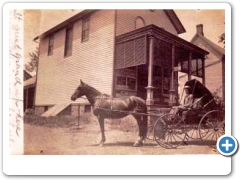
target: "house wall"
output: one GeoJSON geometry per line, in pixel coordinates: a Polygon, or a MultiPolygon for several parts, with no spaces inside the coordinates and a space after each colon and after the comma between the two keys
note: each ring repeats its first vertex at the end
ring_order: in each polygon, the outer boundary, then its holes
{"type": "Polygon", "coordinates": [[[219,92],[217,93],[221,98],[222,96],[222,61],[221,63],[222,54],[221,54],[214,49],[208,44],[201,39],[200,38],[196,38],[196,40],[192,43],[194,44],[205,50],[209,52],[209,56],[208,54],[207,57],[205,61],[205,84],[208,89],[212,92],[219,92]]]}
{"type": "Polygon", "coordinates": [[[53,55],[49,56],[47,55],[48,45],[48,38],[41,39],[40,46],[40,52],[38,68],[38,74],[36,96],[36,106],[52,105],[69,101],[72,94],[79,84],[81,79],[86,83],[107,94],[111,94],[112,90],[113,66],[114,31],[114,10],[100,10],[102,11],[97,11],[90,16],[90,31],[89,40],[84,42],[81,41],[82,27],[82,21],[80,20],[74,23],[73,30],[73,37],[72,56],[64,57],[65,29],[60,30],[54,34],[54,46],[53,55]]]}
{"type": "Polygon", "coordinates": [[[166,15],[163,10],[156,10],[153,12],[152,12],[149,10],[117,10],[117,17],[116,34],[117,36],[122,34],[126,33],[135,29],[135,19],[139,16],[143,18],[147,26],[148,25],[153,24],[160,27],[164,28],[167,31],[175,35],[178,35],[177,32],[167,16],[166,15]]]}
{"type": "Polygon", "coordinates": [[[217,92],[217,95],[221,97],[222,97],[222,64],[221,62],[216,64],[215,64],[206,68],[205,72],[206,80],[205,79],[206,87],[212,92],[217,92]]]}

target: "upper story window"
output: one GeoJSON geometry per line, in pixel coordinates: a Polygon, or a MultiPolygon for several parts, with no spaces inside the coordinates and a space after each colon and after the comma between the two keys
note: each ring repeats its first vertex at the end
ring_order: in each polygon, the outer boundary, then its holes
{"type": "Polygon", "coordinates": [[[90,17],[86,17],[88,18],[84,18],[82,22],[82,41],[85,41],[89,39],[89,35],[90,21],[90,17]]]}
{"type": "Polygon", "coordinates": [[[137,29],[145,26],[146,25],[145,21],[142,17],[138,16],[137,18],[136,16],[135,23],[135,29],[137,29]]]}
{"type": "Polygon", "coordinates": [[[64,54],[65,57],[68,56],[72,55],[72,50],[73,36],[73,28],[72,26],[66,29],[65,43],[65,47],[64,54]]]}
{"type": "Polygon", "coordinates": [[[48,56],[52,55],[53,53],[53,49],[54,39],[54,35],[50,35],[52,36],[49,36],[48,50],[48,56]]]}

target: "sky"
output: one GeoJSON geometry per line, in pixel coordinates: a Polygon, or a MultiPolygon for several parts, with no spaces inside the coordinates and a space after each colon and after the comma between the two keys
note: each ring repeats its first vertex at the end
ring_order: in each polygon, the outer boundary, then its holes
{"type": "Polygon", "coordinates": [[[58,24],[63,21],[69,18],[79,12],[81,10],[74,10],[68,9],[70,10],[25,10],[24,13],[24,47],[25,45],[24,52],[24,56],[25,62],[28,62],[30,58],[29,53],[34,52],[36,48],[38,45],[37,43],[33,41],[34,38],[44,32],[58,24]]]}
{"type": "Polygon", "coordinates": [[[223,47],[223,45],[218,43],[219,37],[224,31],[225,33],[225,11],[223,10],[174,10],[178,17],[182,23],[186,30],[186,33],[184,33],[178,36],[188,41],[191,41],[192,37],[195,35],[196,31],[196,25],[199,24],[203,24],[203,26],[204,36],[220,46],[223,47]]]}
{"type": "MultiPolygon", "coordinates": [[[[58,24],[74,15],[82,10],[79,9],[68,9],[66,10],[25,10],[24,13],[24,44],[25,48],[24,54],[25,62],[28,62],[30,58],[29,55],[30,52],[34,52],[38,44],[35,42],[33,42],[34,37],[35,37],[58,24]]],[[[225,30],[224,24],[225,20],[225,14],[224,10],[181,10],[177,9],[179,10],[174,10],[186,30],[186,33],[181,34],[178,36],[188,41],[191,41],[192,37],[196,34],[196,24],[203,24],[204,36],[220,46],[223,47],[224,44],[218,43],[219,37],[225,30]]]]}

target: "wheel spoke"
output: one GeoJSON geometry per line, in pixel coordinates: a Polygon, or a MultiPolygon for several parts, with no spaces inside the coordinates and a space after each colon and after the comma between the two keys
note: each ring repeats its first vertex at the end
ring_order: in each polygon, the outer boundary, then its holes
{"type": "Polygon", "coordinates": [[[209,133],[207,137],[205,138],[207,141],[208,137],[210,137],[213,133],[212,131],[211,133],[209,133]]]}
{"type": "Polygon", "coordinates": [[[185,139],[186,135],[184,131],[183,126],[184,122],[181,121],[181,119],[178,123],[177,120],[180,119],[176,116],[172,117],[172,115],[166,115],[158,119],[154,126],[154,132],[153,134],[154,138],[159,145],[165,148],[175,148],[182,144],[183,140],[185,139]],[[160,130],[164,131],[165,135],[165,138],[160,137],[159,130],[160,130]],[[182,133],[182,137],[178,135],[182,133]]]}
{"type": "Polygon", "coordinates": [[[204,140],[217,141],[217,140],[224,131],[222,127],[224,122],[223,119],[224,116],[223,116],[222,112],[217,110],[213,110],[205,114],[200,121],[198,131],[199,129],[199,134],[201,139],[204,140]]]}

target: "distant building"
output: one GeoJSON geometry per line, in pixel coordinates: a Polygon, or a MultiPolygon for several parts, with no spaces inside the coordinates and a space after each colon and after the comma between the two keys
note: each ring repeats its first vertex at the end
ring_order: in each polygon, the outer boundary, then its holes
{"type": "Polygon", "coordinates": [[[160,107],[169,107],[177,103],[178,95],[178,76],[176,71],[174,71],[180,62],[182,71],[188,73],[189,79],[193,74],[204,79],[204,69],[202,65],[208,52],[197,46],[178,37],[178,34],[184,33],[185,29],[173,10],[84,10],[38,36],[34,40],[39,42],[39,60],[37,76],[35,106],[36,114],[55,115],[61,112],[64,114],[76,114],[77,110],[76,104],[82,104],[87,107],[88,102],[83,98],[71,103],[70,98],[75,89],[79,84],[80,79],[99,90],[115,97],[135,95],[141,97],[146,100],[149,110],[160,107]]]}
{"type": "Polygon", "coordinates": [[[34,108],[34,102],[35,92],[36,80],[36,76],[34,76],[32,77],[28,72],[24,70],[24,113],[26,109],[30,109],[34,108]]]}
{"type": "MultiPolygon", "coordinates": [[[[213,93],[217,93],[218,96],[223,97],[224,90],[223,86],[224,78],[224,62],[223,58],[225,58],[225,50],[204,36],[203,26],[204,25],[200,24],[196,26],[196,33],[190,42],[205,50],[209,52],[210,53],[206,56],[205,65],[205,84],[208,89],[213,93]]],[[[180,76],[180,82],[181,86],[180,89],[182,89],[182,87],[187,80],[187,75],[185,74],[180,76]]],[[[201,81],[203,79],[199,78],[197,78],[201,81]]]]}
{"type": "Polygon", "coordinates": [[[28,80],[28,79],[32,78],[32,74],[31,76],[25,69],[24,71],[24,81],[28,80]]]}

